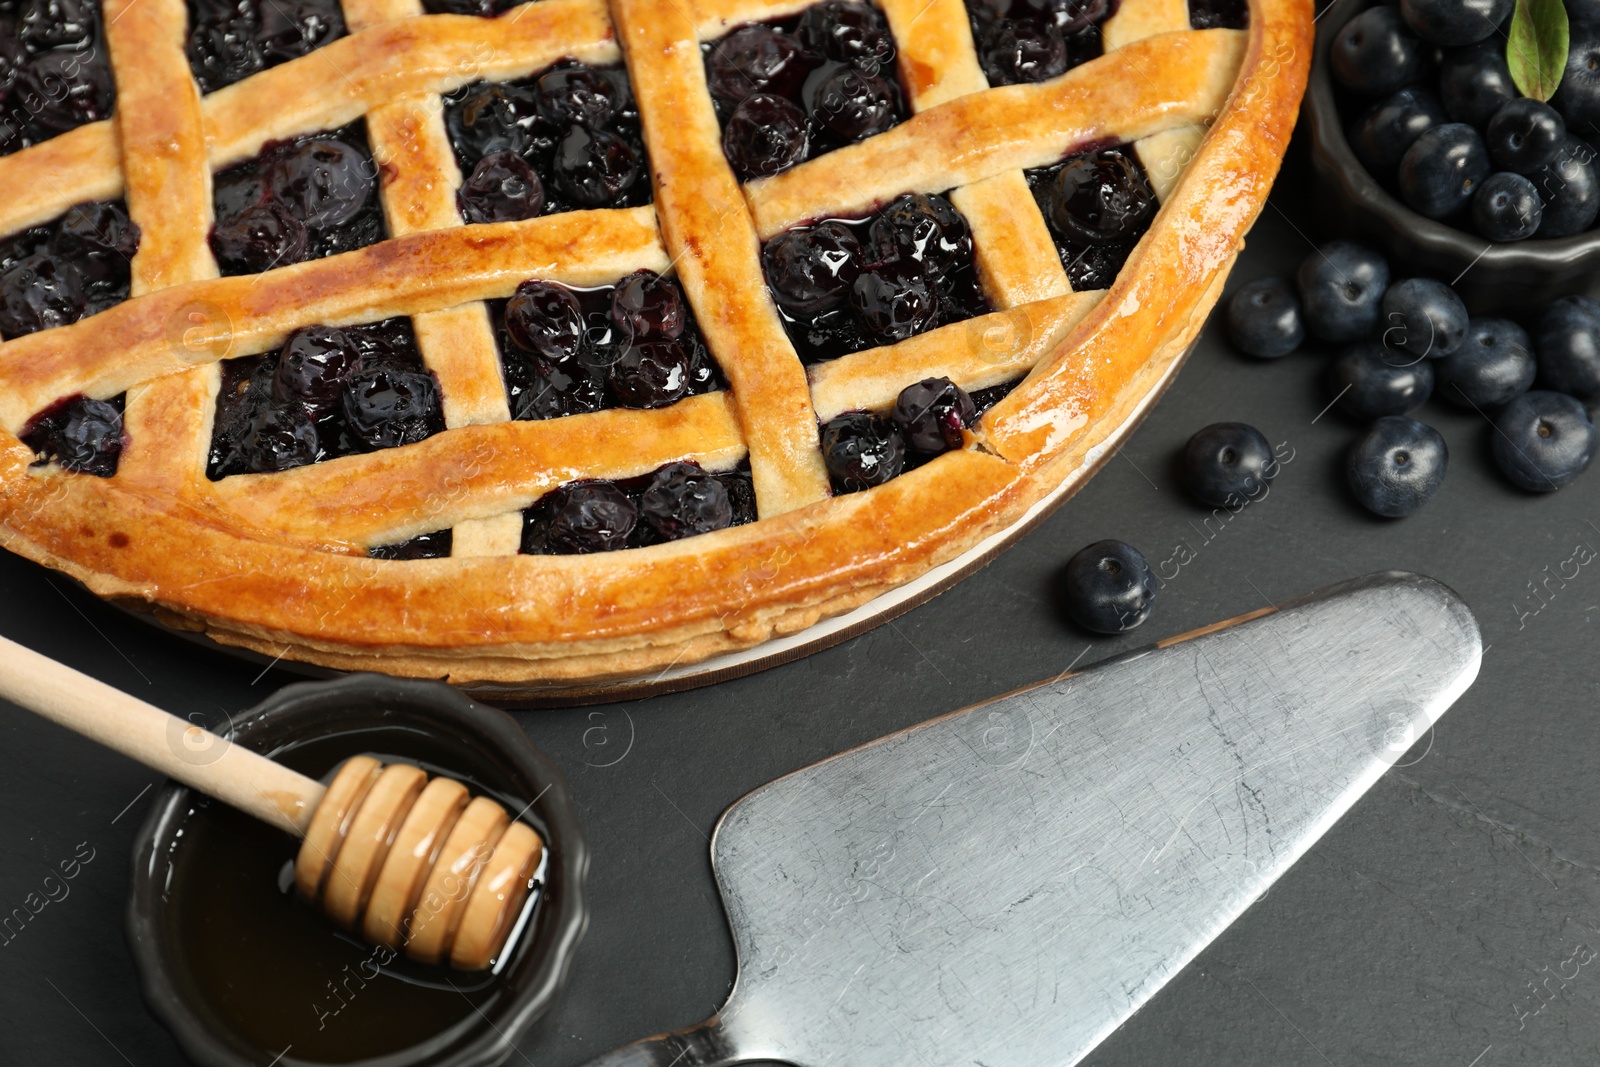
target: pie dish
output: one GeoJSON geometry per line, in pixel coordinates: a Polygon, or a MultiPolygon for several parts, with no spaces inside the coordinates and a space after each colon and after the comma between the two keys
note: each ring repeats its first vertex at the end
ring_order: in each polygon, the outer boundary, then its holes
{"type": "Polygon", "coordinates": [[[1306,78],[1313,13],[1299,0],[899,0],[545,0],[514,6],[488,0],[105,0],[27,0],[0,18],[5,113],[0,122],[0,372],[0,543],[170,625],[276,658],[531,691],[636,676],[790,636],[933,572],[1081,482],[1169,378],[1202,325],[1278,170],[1306,78]]]}

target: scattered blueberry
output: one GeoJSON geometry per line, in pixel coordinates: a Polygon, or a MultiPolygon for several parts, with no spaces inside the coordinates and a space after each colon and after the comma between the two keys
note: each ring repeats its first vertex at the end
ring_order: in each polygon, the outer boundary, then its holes
{"type": "Polygon", "coordinates": [[[456,196],[465,222],[476,224],[521,220],[536,217],[544,210],[546,199],[542,183],[537,173],[521,156],[508,151],[485,154],[464,181],[456,196]]]}
{"type": "Polygon", "coordinates": [[[1529,492],[1554,491],[1571,482],[1591,464],[1600,438],[1600,433],[1580,401],[1561,393],[1536,390],[1515,398],[1497,414],[1491,439],[1491,451],[1497,466],[1512,483],[1529,492]]]}
{"type": "Polygon", "coordinates": [[[315,324],[297,331],[290,336],[279,355],[274,378],[275,396],[281,401],[298,403],[312,419],[322,419],[341,410],[345,386],[360,369],[360,355],[342,330],[315,324]]]}
{"type": "Polygon", "coordinates": [[[1051,191],[1049,220],[1056,233],[1066,240],[1094,245],[1116,243],[1136,238],[1148,225],[1158,206],[1153,188],[1126,151],[1113,148],[1083,153],[1069,159],[1056,173],[1051,191]]]}
{"type": "Polygon", "coordinates": [[[946,197],[919,193],[907,193],[898,197],[874,217],[867,230],[877,258],[882,259],[904,256],[922,264],[934,275],[941,276],[970,262],[973,250],[970,230],[965,220],[946,197]]]}
{"type": "Polygon", "coordinates": [[[569,484],[556,489],[535,506],[547,509],[549,521],[544,540],[544,550],[554,554],[585,554],[623,549],[638,520],[638,507],[621,488],[609,481],[597,480],[569,484]]]}
{"type": "Polygon", "coordinates": [[[1567,137],[1566,124],[1560,113],[1548,104],[1526,98],[1518,98],[1505,103],[1487,123],[1486,144],[1495,166],[1523,175],[1531,174],[1555,160],[1567,137]]]}
{"type": "Polygon", "coordinates": [[[863,269],[857,277],[851,291],[852,304],[871,337],[881,344],[895,343],[930,329],[937,321],[940,312],[939,295],[931,277],[921,264],[908,257],[892,259],[863,269]]]}
{"type": "Polygon", "coordinates": [[[666,465],[655,472],[639,501],[639,522],[660,541],[669,541],[726,528],[733,523],[733,508],[727,488],[720,479],[703,471],[695,464],[678,462],[666,465]]]}
{"type": "Polygon", "coordinates": [[[1227,322],[1230,339],[1239,350],[1259,358],[1277,358],[1293,352],[1302,344],[1305,334],[1299,299],[1292,284],[1284,277],[1267,277],[1248,283],[1234,293],[1227,306],[1227,322]]]}
{"type": "Polygon", "coordinates": [[[1539,230],[1544,214],[1544,205],[1533,182],[1519,173],[1499,172],[1489,176],[1479,188],[1472,205],[1472,221],[1478,233],[1490,241],[1509,242],[1527,239],[1539,230]]]}
{"type": "Polygon", "coordinates": [[[1562,113],[1569,129],[1586,136],[1600,134],[1600,21],[1592,19],[1573,19],[1570,23],[1570,37],[1565,70],[1551,103],[1562,113]]]}
{"type": "Polygon", "coordinates": [[[1452,288],[1442,282],[1427,278],[1410,278],[1395,283],[1385,291],[1381,304],[1382,343],[1388,349],[1417,358],[1441,358],[1456,350],[1466,333],[1469,318],[1466,306],[1452,288]]]}
{"type": "Polygon", "coordinates": [[[674,280],[644,270],[634,272],[618,282],[611,299],[610,316],[618,331],[618,337],[623,344],[634,339],[653,341],[675,340],[682,335],[687,324],[687,314],[682,294],[674,280]]]}
{"type": "Polygon", "coordinates": [[[1353,91],[1371,96],[1387,95],[1421,78],[1427,66],[1427,53],[1424,45],[1415,37],[1394,8],[1380,5],[1365,10],[1347,22],[1335,36],[1329,55],[1333,73],[1340,83],[1353,91]]]}
{"type": "Polygon", "coordinates": [[[1493,318],[1471,319],[1464,342],[1454,352],[1437,363],[1438,392],[1445,399],[1464,406],[1486,408],[1502,405],[1529,389],[1535,377],[1536,365],[1529,336],[1522,328],[1509,320],[1493,318]]]}
{"type": "Polygon", "coordinates": [[[1504,42],[1497,35],[1474,45],[1446,51],[1440,70],[1439,96],[1451,120],[1482,127],[1508,102],[1519,96],[1506,62],[1504,42]]]}
{"type": "Polygon", "coordinates": [[[901,473],[905,469],[906,447],[900,435],[889,422],[869,413],[855,412],[838,416],[822,427],[821,436],[823,456],[835,491],[844,493],[859,491],[883,484],[901,473]]]}
{"type": "Polygon", "coordinates": [[[1585,296],[1569,296],[1558,299],[1547,308],[1539,322],[1536,333],[1536,346],[1539,383],[1548,388],[1586,400],[1600,399],[1600,302],[1585,296]]]}
{"type": "Polygon", "coordinates": [[[1423,40],[1439,45],[1456,46],[1471,44],[1496,34],[1497,29],[1510,17],[1515,0],[1400,0],[1400,11],[1407,24],[1423,40]]]}
{"type": "Polygon", "coordinates": [[[1084,629],[1103,634],[1116,634],[1137,627],[1147,619],[1156,597],[1156,585],[1153,572],[1144,556],[1135,548],[1123,542],[1107,539],[1086,546],[1069,560],[1060,576],[1059,591],[1062,605],[1069,617],[1084,629]]]}
{"type": "Polygon", "coordinates": [[[1333,241],[1321,246],[1302,261],[1297,273],[1297,280],[1305,323],[1310,332],[1323,340],[1337,342],[1356,340],[1372,333],[1379,320],[1380,303],[1389,281],[1389,267],[1383,255],[1368,247],[1352,241],[1333,241]]]}
{"type": "Polygon", "coordinates": [[[736,107],[724,127],[722,141],[724,152],[740,180],[747,181],[778,174],[805,159],[810,146],[807,118],[799,106],[786,98],[765,94],[756,94],[746,98],[736,107]]]}
{"type": "Polygon", "coordinates": [[[860,267],[861,246],[851,228],[836,222],[824,222],[817,225],[788,231],[773,238],[763,247],[763,263],[767,280],[779,305],[794,314],[811,316],[836,309],[847,302],[860,267]]]}
{"type": "Polygon", "coordinates": [[[1537,233],[1539,238],[1554,238],[1574,235],[1588,229],[1600,213],[1600,174],[1596,170],[1595,150],[1586,142],[1570,135],[1557,153],[1556,160],[1537,171],[1532,179],[1545,206],[1542,221],[1537,233]]]}
{"type": "Polygon", "coordinates": [[[1389,416],[1378,419],[1353,445],[1347,459],[1347,480],[1356,498],[1368,510],[1383,517],[1398,518],[1412,514],[1432,497],[1444,480],[1448,464],[1448,450],[1442,436],[1431,427],[1405,416],[1389,416]]]}
{"type": "Polygon", "coordinates": [[[1182,463],[1184,487],[1198,500],[1213,507],[1230,507],[1243,504],[1261,495],[1277,474],[1278,464],[1264,435],[1254,427],[1240,422],[1222,422],[1207,426],[1194,434],[1185,445],[1182,463]]]}
{"type": "Polygon", "coordinates": [[[346,425],[357,442],[366,449],[380,449],[418,442],[443,428],[437,382],[429,373],[380,366],[363,370],[351,378],[343,397],[343,406],[346,425]]]}
{"type": "Polygon", "coordinates": [[[1403,199],[1412,209],[1429,218],[1442,219],[1455,214],[1470,204],[1480,185],[1490,174],[1491,166],[1486,148],[1476,129],[1464,123],[1448,123],[1430,129],[1419,135],[1402,158],[1397,180],[1403,199]]]}
{"type": "Polygon", "coordinates": [[[1409,414],[1427,400],[1433,389],[1434,375],[1432,361],[1406,353],[1393,353],[1379,341],[1363,341],[1349,345],[1334,360],[1331,367],[1331,386],[1341,410],[1358,419],[1369,420],[1384,416],[1409,414]]]}
{"type": "Polygon", "coordinates": [[[504,317],[506,332],[519,349],[553,363],[569,361],[578,355],[585,333],[584,314],[576,296],[563,285],[531,279],[520,284],[505,306],[504,317]]]}
{"type": "Polygon", "coordinates": [[[620,406],[627,408],[649,409],[668,405],[688,395],[691,385],[692,366],[689,352],[681,345],[672,341],[642,341],[628,344],[607,369],[607,384],[612,396],[620,406]]]}
{"type": "Polygon", "coordinates": [[[943,377],[926,379],[902,389],[891,412],[891,420],[911,449],[922,456],[933,456],[960,447],[963,442],[963,430],[977,418],[977,409],[968,393],[948,379],[943,377]]]}
{"type": "Polygon", "coordinates": [[[1422,132],[1451,121],[1436,94],[1423,87],[1408,86],[1375,104],[1352,126],[1349,139],[1352,150],[1368,171],[1376,175],[1392,175],[1406,151],[1422,132]]]}

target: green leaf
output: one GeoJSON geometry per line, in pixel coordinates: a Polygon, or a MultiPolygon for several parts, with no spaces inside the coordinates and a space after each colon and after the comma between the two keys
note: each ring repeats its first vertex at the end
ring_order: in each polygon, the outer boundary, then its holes
{"type": "Polygon", "coordinates": [[[1507,60],[1511,76],[1518,89],[1528,97],[1545,103],[1554,94],[1564,74],[1569,48],[1569,23],[1563,0],[1516,0],[1507,47],[1507,60]]]}

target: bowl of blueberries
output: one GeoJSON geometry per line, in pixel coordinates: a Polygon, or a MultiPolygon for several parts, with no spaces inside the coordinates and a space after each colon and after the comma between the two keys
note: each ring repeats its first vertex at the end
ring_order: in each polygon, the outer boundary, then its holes
{"type": "Polygon", "coordinates": [[[1338,231],[1373,242],[1418,272],[1449,280],[1474,309],[1496,313],[1564,294],[1600,294],[1600,89],[1600,2],[1592,0],[1335,0],[1322,14],[1305,108],[1319,193],[1338,231]]]}

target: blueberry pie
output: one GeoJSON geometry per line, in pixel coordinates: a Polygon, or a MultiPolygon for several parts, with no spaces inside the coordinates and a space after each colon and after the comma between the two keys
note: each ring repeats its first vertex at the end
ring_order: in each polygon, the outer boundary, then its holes
{"type": "Polygon", "coordinates": [[[1305,80],[1313,18],[1310,0],[128,0],[0,0],[0,540],[0,544],[172,625],[271,656],[525,691],[627,678],[749,647],[851,610],[970,551],[1084,480],[1169,379],[1203,322],[1277,171],[1305,80]]]}

